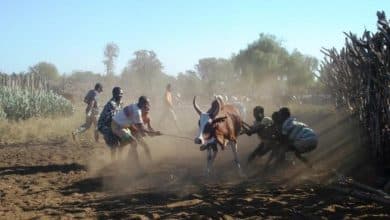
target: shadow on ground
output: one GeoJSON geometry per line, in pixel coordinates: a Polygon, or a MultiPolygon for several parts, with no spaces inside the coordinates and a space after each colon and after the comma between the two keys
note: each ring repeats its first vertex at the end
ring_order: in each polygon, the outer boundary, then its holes
{"type": "Polygon", "coordinates": [[[21,166],[5,167],[1,167],[0,170],[0,176],[13,175],[28,175],[41,173],[56,172],[68,173],[71,171],[76,171],[87,170],[87,168],[83,165],[81,165],[77,163],[72,163],[70,164],[52,164],[48,165],[28,166],[21,166]]]}

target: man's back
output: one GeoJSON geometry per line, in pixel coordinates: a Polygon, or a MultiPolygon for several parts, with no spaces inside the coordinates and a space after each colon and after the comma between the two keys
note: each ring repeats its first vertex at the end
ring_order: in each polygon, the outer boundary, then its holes
{"type": "Polygon", "coordinates": [[[143,124],[141,111],[139,108],[137,104],[131,104],[127,106],[123,109],[124,110],[119,111],[113,118],[114,121],[121,126],[126,127],[130,126],[133,124],[143,124]]]}
{"type": "Polygon", "coordinates": [[[171,91],[167,90],[165,92],[164,100],[164,104],[168,107],[172,107],[173,104],[172,99],[172,95],[171,91]]]}
{"type": "Polygon", "coordinates": [[[84,99],[84,101],[87,105],[87,111],[92,110],[94,114],[99,112],[98,105],[98,96],[99,94],[97,90],[92,89],[90,90],[89,90],[84,99]],[[91,105],[92,101],[94,103],[91,105]]]}

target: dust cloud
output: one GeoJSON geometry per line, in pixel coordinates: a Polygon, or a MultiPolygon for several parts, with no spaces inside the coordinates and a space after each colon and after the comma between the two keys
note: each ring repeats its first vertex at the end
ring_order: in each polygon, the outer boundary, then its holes
{"type": "MultiPolygon", "coordinates": [[[[160,117],[167,117],[161,115],[161,104],[157,100],[163,97],[151,97],[155,102],[151,111],[152,121],[152,126],[167,135],[156,137],[147,137],[146,141],[150,148],[153,160],[149,162],[142,146],[138,145],[138,152],[142,166],[141,170],[137,169],[129,157],[129,147],[125,148],[117,161],[111,162],[110,154],[107,147],[101,147],[91,158],[89,162],[89,171],[91,176],[96,176],[103,179],[103,189],[120,193],[144,190],[167,191],[182,194],[195,193],[201,189],[198,183],[216,184],[227,183],[237,184],[247,180],[238,176],[231,149],[219,150],[214,166],[214,171],[211,177],[206,177],[206,151],[199,151],[199,145],[194,145],[193,140],[197,132],[198,116],[192,106],[191,100],[183,100],[175,109],[178,119],[180,131],[176,129],[172,120],[165,120],[163,124],[158,124],[160,117]]],[[[281,106],[287,106],[291,108],[293,115],[313,128],[318,134],[320,139],[318,147],[312,152],[305,155],[313,165],[314,169],[310,169],[305,166],[289,152],[287,156],[290,165],[281,169],[263,172],[265,161],[268,155],[258,159],[252,166],[245,166],[248,154],[253,151],[260,141],[256,135],[250,137],[243,135],[239,137],[238,146],[240,161],[248,178],[256,178],[260,181],[276,175],[293,186],[303,180],[314,176],[323,182],[332,177],[329,173],[333,170],[350,171],[358,165],[355,161],[361,161],[365,154],[364,150],[358,147],[361,143],[355,122],[345,115],[336,112],[329,106],[317,106],[287,102],[283,103],[279,100],[272,99],[272,95],[264,93],[255,99],[243,103],[247,109],[245,121],[249,123],[253,122],[252,108],[257,105],[265,106],[265,115],[269,116],[281,106]]],[[[199,103],[202,109],[206,112],[213,98],[202,94],[197,94],[199,98],[199,103]]],[[[264,82],[258,85],[265,91],[272,91],[274,84],[264,82]]]]}

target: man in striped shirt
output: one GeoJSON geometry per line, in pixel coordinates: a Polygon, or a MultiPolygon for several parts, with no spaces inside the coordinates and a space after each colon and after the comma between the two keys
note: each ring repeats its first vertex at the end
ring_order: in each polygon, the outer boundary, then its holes
{"type": "Polygon", "coordinates": [[[140,168],[140,164],[137,149],[137,139],[136,135],[146,136],[144,135],[154,136],[161,135],[161,132],[153,130],[151,126],[143,121],[143,116],[149,112],[150,108],[150,102],[148,98],[144,96],[138,98],[138,103],[134,103],[127,106],[112,117],[111,127],[113,134],[117,136],[121,145],[122,146],[130,144],[131,148],[129,152],[129,156],[136,165],[140,168]],[[137,133],[132,133],[130,128],[136,129],[137,133]],[[144,127],[146,123],[147,127],[144,127]]]}
{"type": "Polygon", "coordinates": [[[112,119],[122,108],[123,102],[122,104],[123,90],[119,87],[114,87],[112,91],[112,97],[107,103],[104,107],[100,115],[98,122],[98,129],[103,135],[105,141],[107,145],[111,151],[111,160],[113,161],[114,159],[119,157],[121,151],[124,148],[120,146],[119,142],[119,138],[113,134],[111,127],[112,119]]]}
{"type": "Polygon", "coordinates": [[[291,117],[290,110],[286,107],[284,107],[279,110],[277,123],[281,133],[280,137],[279,137],[281,144],[286,144],[290,150],[294,151],[296,156],[303,162],[308,163],[307,159],[304,158],[300,155],[309,152],[313,150],[317,147],[318,143],[318,138],[315,132],[305,124],[296,120],[295,118],[291,117]]]}

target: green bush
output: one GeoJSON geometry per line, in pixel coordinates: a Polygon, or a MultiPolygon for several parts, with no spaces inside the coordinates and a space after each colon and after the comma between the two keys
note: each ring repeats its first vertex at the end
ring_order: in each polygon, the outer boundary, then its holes
{"type": "Polygon", "coordinates": [[[51,91],[32,91],[20,89],[16,89],[7,87],[2,87],[4,88],[0,88],[0,105],[7,118],[12,120],[27,119],[33,117],[42,117],[61,116],[65,116],[73,114],[73,108],[72,104],[68,100],[61,96],[51,91]]]}

